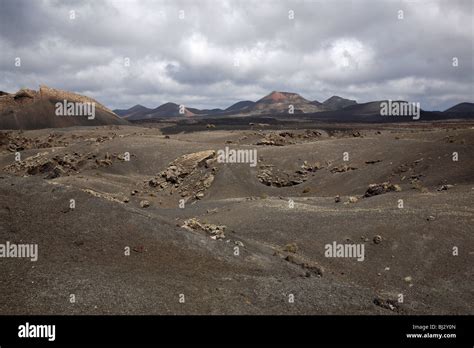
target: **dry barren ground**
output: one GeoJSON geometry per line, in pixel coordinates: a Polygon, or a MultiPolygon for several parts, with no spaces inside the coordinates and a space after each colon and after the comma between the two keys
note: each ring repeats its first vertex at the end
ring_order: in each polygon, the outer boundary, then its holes
{"type": "Polygon", "coordinates": [[[223,130],[216,126],[200,132],[177,132],[167,135],[158,128],[126,126],[87,127],[2,133],[0,140],[0,243],[33,243],[38,245],[38,260],[33,262],[25,258],[0,258],[0,314],[473,314],[474,129],[472,124],[441,126],[427,124],[423,127],[395,126],[370,126],[352,129],[346,125],[297,130],[250,127],[244,130],[223,130]],[[226,148],[257,151],[258,163],[220,163],[215,152],[226,148]],[[363,244],[365,258],[361,262],[353,257],[325,257],[326,244],[363,244]],[[370,184],[388,183],[373,194],[366,194],[370,184]]]}

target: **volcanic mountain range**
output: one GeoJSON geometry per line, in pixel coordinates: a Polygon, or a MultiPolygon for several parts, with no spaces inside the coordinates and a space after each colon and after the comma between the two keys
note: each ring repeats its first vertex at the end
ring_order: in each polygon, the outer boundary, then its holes
{"type": "MultiPolygon", "coordinates": [[[[272,116],[293,114],[337,121],[339,119],[357,121],[376,121],[372,116],[380,116],[380,101],[376,101],[360,104],[356,101],[338,96],[333,96],[322,102],[315,100],[311,101],[296,93],[274,91],[255,102],[247,100],[238,102],[225,109],[200,109],[188,107],[169,102],[154,109],[147,108],[141,105],[136,105],[129,109],[119,109],[113,111],[119,116],[129,121],[150,120],[168,118],[181,118],[185,116],[203,116],[207,117],[232,116],[272,116]]],[[[454,116],[458,118],[471,118],[474,113],[474,103],[460,103],[443,112],[426,112],[422,110],[426,119],[445,119],[454,116]]],[[[405,101],[398,101],[402,103],[408,103],[405,101]]]]}
{"type": "MultiPolygon", "coordinates": [[[[194,117],[202,119],[207,118],[219,118],[252,116],[256,117],[263,116],[272,118],[294,116],[334,122],[344,121],[359,122],[392,122],[401,121],[403,118],[380,118],[380,101],[359,104],[354,100],[347,99],[337,96],[333,96],[323,102],[315,100],[311,101],[295,93],[274,91],[255,102],[247,100],[238,102],[225,109],[198,109],[170,102],[161,105],[153,109],[140,105],[136,105],[128,109],[118,109],[113,111],[91,98],[74,93],[44,86],[40,86],[39,90],[22,89],[14,94],[0,91],[0,129],[27,129],[58,128],[76,126],[121,125],[130,122],[150,121],[166,119],[176,120],[194,117]],[[95,103],[96,109],[96,115],[92,120],[85,117],[58,117],[55,112],[55,104],[66,100],[72,102],[83,102],[95,103]]],[[[422,119],[429,120],[456,118],[474,118],[474,103],[465,102],[454,106],[443,112],[426,112],[422,110],[422,119]]]]}
{"type": "Polygon", "coordinates": [[[168,117],[190,116],[203,115],[213,116],[220,115],[239,115],[243,116],[248,115],[279,114],[284,114],[289,112],[290,108],[296,114],[339,110],[347,106],[358,104],[355,100],[345,99],[338,96],[333,96],[322,103],[318,101],[311,101],[304,98],[296,93],[274,91],[255,102],[251,101],[240,101],[232,105],[225,109],[205,109],[203,110],[182,106],[180,111],[180,105],[173,103],[166,103],[154,109],[150,109],[140,105],[136,105],[129,109],[125,109],[113,110],[116,114],[130,121],[168,117]]]}

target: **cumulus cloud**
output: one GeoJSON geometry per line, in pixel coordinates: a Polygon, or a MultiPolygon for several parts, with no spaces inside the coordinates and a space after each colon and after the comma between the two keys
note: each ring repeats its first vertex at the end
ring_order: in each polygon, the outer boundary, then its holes
{"type": "Polygon", "coordinates": [[[112,108],[124,108],[139,103],[151,107],[170,101],[201,108],[225,107],[237,101],[246,99],[255,100],[274,90],[297,92],[311,100],[323,100],[335,94],[362,102],[387,98],[417,101],[426,109],[443,109],[462,101],[474,101],[473,93],[473,2],[469,0],[352,1],[260,0],[177,0],[105,0],[101,1],[71,0],[0,0],[0,90],[14,91],[22,87],[36,88],[40,84],[88,94],[112,108]],[[21,66],[15,66],[15,58],[21,58],[21,66]],[[459,66],[453,67],[453,57],[458,59],[459,66]]]}

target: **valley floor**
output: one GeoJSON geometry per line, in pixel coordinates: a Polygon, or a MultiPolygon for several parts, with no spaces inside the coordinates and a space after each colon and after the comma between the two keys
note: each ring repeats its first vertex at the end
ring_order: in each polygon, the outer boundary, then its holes
{"type": "Polygon", "coordinates": [[[240,130],[226,130],[215,127],[197,132],[165,132],[156,127],[126,126],[83,127],[2,133],[0,140],[0,243],[33,244],[38,245],[38,259],[0,257],[0,314],[469,314],[473,314],[474,198],[474,124],[448,125],[427,124],[415,127],[404,125],[324,126],[308,129],[271,129],[256,127],[240,130]],[[258,159],[256,168],[244,163],[219,163],[214,153],[226,148],[256,150],[258,159]],[[364,245],[363,261],[353,257],[326,257],[327,244],[364,245]],[[383,183],[395,188],[367,195],[369,185],[383,183]]]}

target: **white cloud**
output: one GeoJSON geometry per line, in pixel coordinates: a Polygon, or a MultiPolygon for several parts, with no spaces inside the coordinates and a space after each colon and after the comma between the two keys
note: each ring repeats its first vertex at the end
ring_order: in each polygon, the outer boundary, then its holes
{"type": "Polygon", "coordinates": [[[0,0],[0,65],[1,89],[8,90],[45,83],[55,87],[90,93],[110,107],[127,107],[139,102],[155,107],[166,101],[183,101],[197,107],[224,107],[241,99],[256,99],[273,90],[286,90],[300,93],[310,99],[322,100],[334,94],[365,101],[403,96],[407,99],[417,98],[430,109],[442,109],[461,100],[473,101],[473,26],[472,0],[406,2],[362,0],[356,2],[336,1],[279,1],[257,0],[235,1],[202,0],[190,1],[110,0],[104,1],[0,0]],[[20,69],[14,67],[13,58],[21,55],[23,64],[20,69]],[[460,67],[453,68],[451,62],[453,56],[459,57],[460,67]],[[122,65],[124,57],[130,57],[131,66],[126,68],[122,65]],[[404,20],[397,20],[398,9],[404,9],[404,20]],[[69,20],[70,9],[76,10],[76,20],[69,20]],[[289,9],[296,13],[293,21],[288,18],[289,9]],[[180,11],[184,11],[184,19],[178,18],[180,11]]]}

